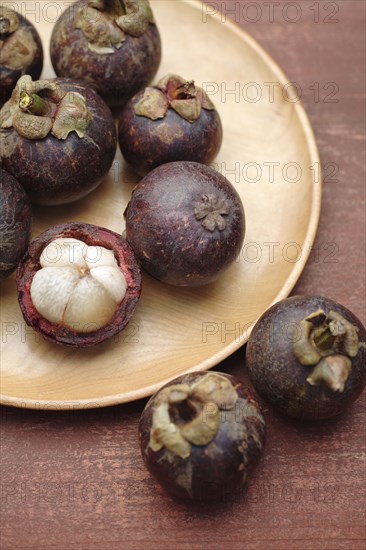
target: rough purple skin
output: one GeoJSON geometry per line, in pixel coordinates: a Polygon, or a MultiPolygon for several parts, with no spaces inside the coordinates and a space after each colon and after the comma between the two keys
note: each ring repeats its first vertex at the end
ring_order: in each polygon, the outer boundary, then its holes
{"type": "Polygon", "coordinates": [[[81,81],[96,90],[109,106],[116,107],[123,105],[155,76],[161,61],[161,43],[159,31],[155,24],[150,24],[144,35],[137,37],[127,35],[123,45],[111,55],[101,55],[91,51],[88,47],[88,43],[82,31],[75,28],[75,17],[78,11],[85,9],[88,0],[80,0],[78,9],[71,5],[59,18],[53,30],[50,45],[50,51],[53,68],[58,76],[72,78],[81,81]]]}
{"type": "Polygon", "coordinates": [[[333,417],[339,414],[359,397],[366,384],[366,330],[358,319],[345,307],[327,298],[316,296],[295,296],[277,303],[267,310],[258,321],[253,330],[247,345],[246,356],[246,363],[252,383],[259,394],[286,416],[310,420],[319,420],[333,417]],[[343,392],[334,391],[323,384],[316,386],[311,385],[306,381],[313,367],[301,365],[293,353],[293,342],[298,333],[298,322],[320,309],[327,314],[333,309],[358,328],[358,337],[361,344],[356,357],[352,358],[352,368],[343,392]]]}
{"type": "MultiPolygon", "coordinates": [[[[150,399],[141,416],[139,426],[139,439],[143,459],[148,470],[168,492],[179,498],[199,500],[224,500],[229,498],[241,487],[253,470],[261,456],[265,439],[265,422],[259,406],[252,394],[240,381],[229,375],[221,373],[216,373],[229,380],[238,393],[238,399],[233,410],[220,410],[220,427],[214,438],[206,445],[192,445],[190,457],[182,458],[164,447],[158,451],[153,451],[149,443],[151,434],[153,413],[159,391],[150,399]]],[[[207,374],[203,372],[184,375],[167,384],[163,389],[175,384],[186,384],[190,385],[207,374]]],[[[184,423],[187,419],[181,418],[180,422],[184,423]]]]}
{"type": "Polygon", "coordinates": [[[45,138],[40,140],[32,140],[24,138],[18,134],[14,128],[0,130],[1,143],[0,148],[2,167],[12,174],[23,186],[33,204],[48,205],[56,205],[69,203],[78,200],[92,191],[100,184],[112,165],[116,150],[117,142],[115,126],[113,118],[109,108],[104,102],[92,89],[68,80],[56,79],[57,83],[65,90],[78,92],[85,98],[88,109],[93,117],[84,137],[80,139],[74,131],[64,140],[60,140],[50,134],[45,138]]]}
{"type": "Polygon", "coordinates": [[[123,330],[127,325],[134,313],[140,297],[142,284],[139,266],[127,241],[121,236],[105,228],[89,224],[75,222],[53,226],[33,240],[18,266],[17,273],[17,282],[18,300],[24,319],[28,325],[41,334],[44,338],[52,343],[80,348],[93,346],[113,337],[123,330]],[[126,279],[127,289],[125,297],[118,306],[114,315],[107,325],[89,333],[79,333],[65,326],[52,323],[42,317],[35,308],[31,298],[30,289],[34,275],[41,267],[39,260],[43,250],[51,242],[60,237],[69,237],[82,240],[88,245],[104,247],[113,251],[119,266],[126,279]]]}
{"type": "Polygon", "coordinates": [[[30,240],[32,221],[32,214],[29,200],[24,190],[17,180],[5,171],[0,168],[0,280],[5,278],[11,274],[16,268],[20,260],[27,248],[30,240]]]}
{"type": "Polygon", "coordinates": [[[218,154],[222,141],[222,124],[217,110],[202,109],[199,119],[191,124],[170,108],[164,118],[156,120],[152,120],[146,117],[135,115],[135,106],[145,94],[141,91],[125,106],[119,118],[119,144],[123,155],[126,160],[139,174],[144,175],[149,171],[162,164],[177,161],[192,161],[208,165],[218,154]]]}
{"type": "Polygon", "coordinates": [[[217,279],[232,263],[239,254],[244,239],[245,225],[244,212],[240,197],[227,179],[207,166],[191,162],[176,162],[163,165],[150,172],[136,187],[125,213],[127,238],[143,268],[152,276],[166,283],[181,286],[197,286],[209,283],[217,279]],[[196,218],[195,207],[204,203],[205,198],[210,195],[228,202],[228,215],[223,216],[226,226],[221,232],[217,226],[212,232],[201,225],[204,220],[196,218]]]}
{"type": "MultiPolygon", "coordinates": [[[[40,37],[36,29],[31,22],[18,13],[17,14],[19,21],[19,28],[26,27],[31,33],[37,47],[36,53],[31,62],[21,69],[11,69],[6,67],[0,62],[0,107],[10,98],[12,91],[20,77],[26,74],[31,75],[33,80],[37,80],[41,74],[43,66],[43,50],[40,37]]],[[[1,59],[1,49],[0,51],[0,61],[1,59]]]]}

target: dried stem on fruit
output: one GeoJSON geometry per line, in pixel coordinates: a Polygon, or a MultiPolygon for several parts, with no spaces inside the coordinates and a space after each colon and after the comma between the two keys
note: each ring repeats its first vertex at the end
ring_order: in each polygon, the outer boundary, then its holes
{"type": "Polygon", "coordinates": [[[33,81],[29,75],[25,75],[19,79],[10,99],[3,107],[0,112],[0,128],[14,128],[22,137],[32,140],[43,139],[50,133],[58,139],[65,140],[71,132],[76,132],[79,138],[83,138],[92,120],[92,116],[87,107],[84,97],[76,92],[68,92],[55,82],[45,80],[33,81]]]}
{"type": "Polygon", "coordinates": [[[342,392],[350,374],[352,366],[351,358],[356,357],[359,349],[358,329],[337,312],[331,311],[327,315],[320,309],[299,322],[300,336],[293,342],[293,352],[300,363],[305,366],[315,366],[307,380],[312,385],[324,384],[332,390],[342,392]]]}
{"type": "Polygon", "coordinates": [[[238,398],[237,391],[228,379],[221,375],[214,373],[209,373],[190,386],[186,384],[177,384],[166,387],[159,393],[154,406],[149,444],[152,450],[156,452],[164,448],[184,459],[190,457],[192,445],[206,446],[214,439],[220,428],[220,410],[230,410],[234,408],[238,398]]]}
{"type": "Polygon", "coordinates": [[[80,29],[88,41],[88,48],[92,51],[101,55],[112,54],[123,45],[127,34],[134,37],[140,37],[146,32],[149,24],[154,22],[153,14],[148,0],[89,0],[87,8],[78,11],[75,21],[75,28],[80,29]]]}
{"type": "Polygon", "coordinates": [[[173,109],[177,114],[190,123],[193,123],[200,118],[202,108],[208,110],[216,110],[206,93],[202,89],[195,86],[194,81],[188,81],[177,75],[173,74],[169,74],[158,82],[156,86],[152,87],[147,87],[142,98],[135,106],[135,113],[139,116],[144,116],[153,120],[165,117],[169,108],[173,109]]]}

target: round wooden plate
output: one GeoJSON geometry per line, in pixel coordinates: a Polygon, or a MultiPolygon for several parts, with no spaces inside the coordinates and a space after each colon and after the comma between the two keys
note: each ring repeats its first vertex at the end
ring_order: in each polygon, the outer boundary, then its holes
{"type": "MultiPolygon", "coordinates": [[[[275,63],[253,39],[219,14],[211,16],[212,9],[196,1],[179,1],[153,0],[152,5],[163,40],[163,58],[158,77],[174,72],[203,86],[220,111],[224,128],[224,144],[214,166],[234,184],[243,201],[246,213],[247,229],[244,247],[238,260],[217,283],[198,289],[173,288],[162,284],[144,275],[142,296],[135,316],[126,330],[113,340],[92,349],[75,351],[46,343],[24,323],[17,302],[14,275],[1,284],[1,403],[20,407],[46,409],[92,408],[131,401],[151,394],[167,381],[186,372],[208,369],[230,355],[246,341],[256,320],[271,304],[288,295],[299,277],[309,255],[318,224],[321,200],[318,151],[308,119],[288,80],[275,63]]],[[[81,202],[64,207],[35,209],[34,236],[54,224],[69,221],[82,221],[107,227],[117,232],[124,231],[123,212],[138,178],[125,166],[119,151],[109,175],[98,189],[81,202]]],[[[37,22],[46,51],[56,15],[55,4],[43,14],[41,4],[35,1],[37,22]]],[[[54,76],[48,56],[42,77],[54,76]]],[[[60,11],[66,3],[59,1],[60,11]]]]}

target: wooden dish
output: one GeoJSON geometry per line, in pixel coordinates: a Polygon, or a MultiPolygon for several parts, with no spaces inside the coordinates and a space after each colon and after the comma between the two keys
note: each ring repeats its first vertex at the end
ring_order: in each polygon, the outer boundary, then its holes
{"type": "MultiPolygon", "coordinates": [[[[163,40],[163,58],[158,77],[174,72],[204,87],[220,112],[224,128],[224,143],[215,167],[230,179],[240,194],[246,210],[247,230],[242,254],[219,282],[199,289],[189,289],[168,287],[144,275],[142,297],[135,316],[126,330],[113,340],[88,350],[72,350],[49,344],[25,325],[17,301],[14,275],[1,284],[1,403],[20,407],[46,409],[92,408],[131,401],[151,394],[167,381],[186,372],[208,369],[223,360],[245,343],[256,320],[273,303],[288,296],[306,263],[317,229],[321,200],[320,164],[313,133],[304,110],[291,91],[289,81],[276,64],[251,37],[219,15],[206,17],[207,8],[197,1],[179,1],[153,0],[152,5],[163,40]]],[[[107,227],[120,233],[124,228],[123,212],[138,178],[125,166],[119,152],[110,173],[99,188],[85,199],[69,206],[53,208],[35,208],[34,237],[53,224],[69,221],[82,221],[107,227]]],[[[38,26],[46,51],[55,17],[40,13],[38,26]]],[[[54,76],[47,56],[42,77],[54,76]]]]}

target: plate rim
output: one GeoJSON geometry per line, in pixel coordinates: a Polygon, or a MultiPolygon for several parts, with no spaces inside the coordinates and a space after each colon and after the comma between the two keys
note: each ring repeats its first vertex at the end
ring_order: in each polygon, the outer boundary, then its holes
{"type": "MultiPolygon", "coordinates": [[[[150,385],[138,390],[110,395],[94,399],[82,399],[77,401],[36,399],[13,397],[0,393],[0,404],[6,406],[25,409],[58,411],[75,410],[84,410],[101,408],[129,403],[149,397],[176,376],[166,378],[158,383],[150,385]]],[[[312,175],[313,193],[309,219],[301,257],[295,264],[290,274],[278,293],[266,309],[279,301],[288,297],[298,280],[306,265],[316,236],[320,218],[322,197],[322,172],[320,168],[320,175],[317,181],[312,175]]],[[[250,34],[231,19],[226,18],[225,24],[258,55],[271,69],[278,79],[278,82],[286,83],[290,82],[285,73],[274,59],[250,34]]],[[[183,375],[192,372],[206,371],[216,366],[241,348],[248,340],[254,325],[248,328],[235,340],[207,359],[181,373],[183,375]]],[[[312,165],[316,163],[321,167],[320,156],[313,129],[301,99],[293,104],[305,136],[312,165]]],[[[200,0],[178,0],[200,11],[204,3],[200,0]]],[[[220,12],[210,14],[210,18],[220,21],[222,16],[220,12]]]]}

